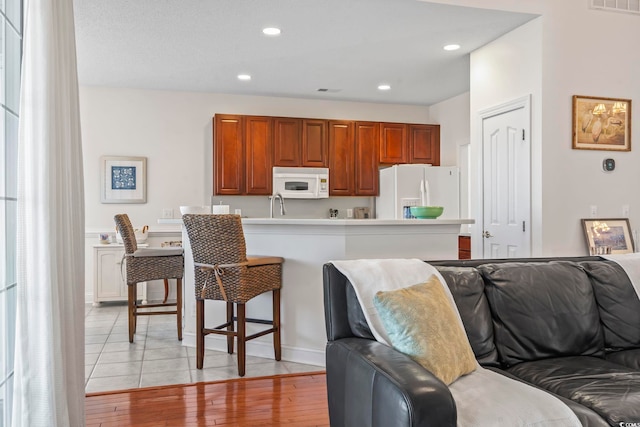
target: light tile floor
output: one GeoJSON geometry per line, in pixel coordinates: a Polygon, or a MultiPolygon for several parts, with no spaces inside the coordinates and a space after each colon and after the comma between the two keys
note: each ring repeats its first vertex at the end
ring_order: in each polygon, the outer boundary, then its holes
{"type": "MultiPolygon", "coordinates": [[[[203,370],[198,370],[195,366],[195,348],[185,347],[177,340],[175,316],[139,316],[134,343],[128,343],[128,325],[126,303],[103,303],[97,307],[87,304],[85,310],[85,368],[86,392],[90,393],[174,384],[182,384],[238,378],[236,354],[206,350],[203,370]]],[[[252,377],[325,370],[323,367],[249,356],[247,356],[246,377],[252,377]]]]}

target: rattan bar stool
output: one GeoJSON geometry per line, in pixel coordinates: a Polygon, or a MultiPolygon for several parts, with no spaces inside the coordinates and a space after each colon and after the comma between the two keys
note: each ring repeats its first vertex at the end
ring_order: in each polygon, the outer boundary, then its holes
{"type": "Polygon", "coordinates": [[[129,341],[133,343],[137,322],[137,316],[144,315],[176,315],[178,339],[182,341],[182,281],[184,270],[184,263],[183,248],[179,247],[159,248],[138,248],[134,231],[128,216],[124,214],[119,214],[114,217],[115,222],[123,241],[125,247],[126,277],[128,288],[128,305],[129,341]],[[176,302],[166,302],[166,295],[163,303],[139,305],[137,299],[137,283],[153,280],[164,280],[166,284],[168,279],[177,279],[177,295],[176,302]],[[173,311],[152,310],[146,309],[159,307],[177,307],[173,311]]]}
{"type": "Polygon", "coordinates": [[[280,295],[283,257],[255,257],[246,255],[246,247],[240,215],[213,215],[185,214],[182,218],[189,238],[195,265],[196,335],[196,367],[202,370],[204,358],[204,337],[209,334],[219,334],[227,336],[227,349],[229,354],[233,354],[234,338],[237,339],[238,376],[245,376],[246,342],[253,339],[273,332],[275,360],[281,360],[280,295]],[[272,290],[273,319],[268,320],[246,318],[245,304],[253,297],[272,290]],[[226,302],[226,322],[213,328],[206,328],[204,316],[204,300],[218,300],[226,302]],[[271,325],[272,327],[248,336],[246,334],[246,322],[271,325]],[[233,314],[237,308],[237,317],[233,314]],[[234,320],[237,325],[236,331],[234,320]]]}

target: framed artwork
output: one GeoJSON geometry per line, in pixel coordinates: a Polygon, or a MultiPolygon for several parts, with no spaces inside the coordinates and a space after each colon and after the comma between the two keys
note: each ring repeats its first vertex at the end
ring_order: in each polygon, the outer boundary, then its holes
{"type": "Polygon", "coordinates": [[[573,149],[620,151],[631,151],[631,99],[603,98],[573,95],[573,149]]]}
{"type": "Polygon", "coordinates": [[[101,203],[146,203],[146,157],[129,157],[101,156],[101,203]]]}
{"type": "Polygon", "coordinates": [[[614,218],[612,219],[581,219],[583,226],[588,249],[590,255],[617,254],[634,253],[634,244],[630,229],[630,224],[628,218],[614,218]]]}

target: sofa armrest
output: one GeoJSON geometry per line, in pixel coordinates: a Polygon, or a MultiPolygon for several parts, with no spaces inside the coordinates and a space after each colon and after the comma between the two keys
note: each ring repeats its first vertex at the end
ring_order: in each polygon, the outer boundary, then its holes
{"type": "Polygon", "coordinates": [[[347,338],[329,342],[326,349],[326,366],[330,421],[332,427],[353,426],[368,426],[375,427],[390,426],[425,427],[429,426],[448,427],[455,427],[457,418],[455,402],[446,385],[409,357],[388,346],[372,340],[357,338],[347,338]]]}

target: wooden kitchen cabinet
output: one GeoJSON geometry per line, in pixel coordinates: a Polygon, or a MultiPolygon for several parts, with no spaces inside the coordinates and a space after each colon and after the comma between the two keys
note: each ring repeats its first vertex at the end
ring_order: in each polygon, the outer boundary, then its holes
{"type": "Polygon", "coordinates": [[[379,141],[380,123],[373,122],[329,121],[329,180],[331,196],[374,196],[378,194],[379,171],[378,170],[379,141]]]}
{"type": "Polygon", "coordinates": [[[460,235],[458,238],[458,249],[459,247],[458,255],[458,259],[463,260],[467,259],[471,259],[471,240],[470,236],[460,235]]]}
{"type": "Polygon", "coordinates": [[[440,126],[436,125],[408,124],[409,158],[408,162],[413,164],[420,163],[432,164],[434,166],[440,166],[440,126]]]}
{"type": "Polygon", "coordinates": [[[412,163],[428,163],[436,166],[440,165],[440,125],[396,123],[364,122],[316,119],[216,114],[214,118],[214,195],[272,195],[272,166],[291,167],[329,167],[331,196],[376,196],[379,191],[378,169],[380,165],[412,163]]]}
{"type": "Polygon", "coordinates": [[[348,121],[338,121],[332,120],[328,122],[329,142],[329,176],[330,196],[349,196],[354,194],[354,122],[348,121]]]}
{"type": "Polygon", "coordinates": [[[378,195],[379,187],[379,171],[378,164],[380,128],[380,124],[376,122],[355,122],[355,166],[354,195],[359,196],[374,196],[378,195]]]}
{"type": "Polygon", "coordinates": [[[407,125],[402,123],[380,123],[380,136],[379,147],[380,151],[379,156],[379,162],[382,164],[403,164],[408,162],[407,125]]]}
{"type": "Polygon", "coordinates": [[[272,190],[273,147],[273,120],[271,117],[251,116],[245,116],[245,151],[244,155],[245,171],[245,194],[250,195],[272,195],[272,190]]]}
{"type": "Polygon", "coordinates": [[[440,125],[413,124],[393,123],[381,123],[380,138],[380,164],[421,164],[425,163],[440,166],[440,125]]]}
{"type": "Polygon", "coordinates": [[[328,147],[327,120],[315,119],[274,118],[274,166],[293,167],[328,167],[328,147]]]}
{"type": "Polygon", "coordinates": [[[274,166],[287,167],[297,167],[302,164],[301,155],[302,119],[292,118],[274,118],[274,166]]]}
{"type": "Polygon", "coordinates": [[[328,121],[316,119],[302,119],[302,155],[301,166],[308,167],[328,167],[329,164],[328,159],[329,152],[328,147],[328,135],[327,131],[328,121]]]}
{"type": "Polygon", "coordinates": [[[214,194],[219,195],[270,195],[272,190],[273,144],[273,121],[271,117],[233,115],[215,115],[214,120],[214,194]]]}
{"type": "Polygon", "coordinates": [[[214,189],[215,195],[239,195],[244,193],[245,186],[244,182],[245,172],[244,141],[244,117],[239,115],[215,115],[214,120],[214,189]]]}

